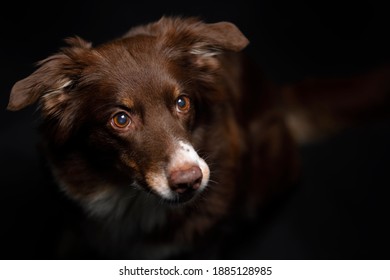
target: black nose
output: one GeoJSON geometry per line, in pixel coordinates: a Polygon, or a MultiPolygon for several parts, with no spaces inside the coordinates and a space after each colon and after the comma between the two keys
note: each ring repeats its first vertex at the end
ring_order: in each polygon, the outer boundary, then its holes
{"type": "Polygon", "coordinates": [[[170,188],[175,192],[179,194],[187,194],[196,191],[200,187],[202,179],[202,174],[201,169],[197,166],[193,166],[186,169],[178,169],[171,172],[168,179],[170,188]]]}

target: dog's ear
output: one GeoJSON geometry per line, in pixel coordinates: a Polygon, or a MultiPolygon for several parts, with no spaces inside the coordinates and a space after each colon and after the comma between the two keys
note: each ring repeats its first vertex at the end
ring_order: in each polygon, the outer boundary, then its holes
{"type": "Polygon", "coordinates": [[[11,91],[9,103],[7,109],[13,111],[19,110],[36,102],[41,97],[52,92],[60,92],[71,82],[62,71],[63,66],[70,63],[69,59],[70,58],[63,54],[56,54],[38,63],[40,67],[28,77],[16,82],[11,91]]]}
{"type": "Polygon", "coordinates": [[[153,36],[161,39],[164,46],[168,46],[172,53],[176,54],[175,50],[183,51],[207,57],[212,57],[224,51],[232,51],[237,52],[243,49],[249,44],[249,40],[245,36],[233,23],[228,22],[206,23],[195,17],[182,18],[180,17],[163,17],[156,22],[143,26],[136,27],[127,32],[124,37],[130,37],[140,35],[153,36]]]}
{"type": "Polygon", "coordinates": [[[217,22],[219,23],[207,24],[200,24],[194,33],[198,40],[193,45],[190,52],[194,54],[206,56],[211,56],[219,54],[222,51],[231,51],[238,52],[245,48],[249,44],[249,40],[245,36],[235,25],[229,22],[217,22]]]}
{"type": "Polygon", "coordinates": [[[245,48],[250,42],[241,31],[232,23],[228,22],[206,23],[197,18],[163,17],[157,22],[142,28],[138,28],[129,32],[128,36],[139,34],[151,35],[162,39],[163,45],[168,47],[168,53],[175,59],[182,57],[182,54],[190,54],[192,63],[200,68],[214,70],[219,66],[218,56],[225,52],[238,52],[245,48]]]}
{"type": "Polygon", "coordinates": [[[29,76],[15,83],[11,91],[9,103],[7,109],[13,111],[19,110],[38,101],[38,99],[51,93],[61,93],[68,87],[72,85],[73,80],[80,68],[75,58],[83,49],[90,48],[90,44],[77,37],[65,40],[72,46],[65,48],[63,48],[61,52],[51,56],[43,60],[38,63],[39,68],[29,76]]]}

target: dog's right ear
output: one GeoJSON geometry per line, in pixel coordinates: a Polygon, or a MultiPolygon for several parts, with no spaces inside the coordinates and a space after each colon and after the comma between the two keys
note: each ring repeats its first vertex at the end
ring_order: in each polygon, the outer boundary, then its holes
{"type": "Polygon", "coordinates": [[[40,67],[28,77],[16,82],[11,91],[9,103],[7,109],[12,111],[16,111],[34,103],[42,96],[51,92],[60,91],[70,84],[71,82],[62,72],[63,66],[70,63],[70,58],[63,54],[56,54],[38,63],[40,67]]]}
{"type": "Polygon", "coordinates": [[[19,110],[36,102],[43,96],[53,93],[61,93],[67,87],[72,85],[74,77],[77,76],[81,66],[78,66],[77,58],[80,53],[87,48],[90,48],[91,44],[77,37],[66,39],[66,42],[70,44],[71,47],[63,48],[61,52],[51,56],[43,60],[38,63],[39,68],[29,76],[15,83],[11,91],[9,102],[7,108],[8,110],[15,111],[19,110]]]}

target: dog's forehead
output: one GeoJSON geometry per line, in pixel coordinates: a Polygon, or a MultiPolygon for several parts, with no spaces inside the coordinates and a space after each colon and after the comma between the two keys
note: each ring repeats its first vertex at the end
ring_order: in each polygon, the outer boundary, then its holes
{"type": "Polygon", "coordinates": [[[104,45],[96,49],[98,56],[98,60],[95,66],[94,75],[99,72],[98,76],[101,83],[110,84],[118,91],[124,93],[143,93],[148,92],[151,94],[157,94],[168,91],[177,91],[178,85],[177,81],[174,77],[175,75],[171,63],[161,52],[152,37],[139,37],[134,38],[127,38],[115,41],[104,45]]]}
{"type": "Polygon", "coordinates": [[[96,48],[98,55],[100,66],[108,68],[106,70],[122,72],[125,71],[133,73],[138,73],[142,71],[148,70],[145,74],[156,68],[161,68],[164,64],[165,60],[163,54],[160,50],[160,48],[156,41],[156,39],[150,36],[135,36],[137,37],[125,38],[111,41],[96,48]]]}

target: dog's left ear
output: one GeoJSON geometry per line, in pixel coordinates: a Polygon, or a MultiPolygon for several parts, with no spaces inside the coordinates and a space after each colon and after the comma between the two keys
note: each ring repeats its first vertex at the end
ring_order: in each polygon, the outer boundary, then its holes
{"type": "Polygon", "coordinates": [[[220,51],[232,51],[236,52],[240,51],[246,47],[249,43],[249,41],[239,29],[233,24],[229,22],[217,22],[219,23],[208,24],[204,24],[200,25],[196,33],[199,39],[199,41],[192,46],[191,53],[196,54],[207,56],[211,56],[219,54],[220,51]]]}
{"type": "Polygon", "coordinates": [[[219,54],[224,51],[231,51],[238,52],[245,48],[250,42],[239,29],[232,23],[228,22],[206,23],[195,17],[184,18],[178,17],[164,17],[157,21],[145,26],[135,27],[125,34],[125,37],[130,37],[138,35],[154,36],[161,39],[164,45],[169,47],[174,54],[175,50],[184,51],[204,57],[212,57],[219,54]]]}

